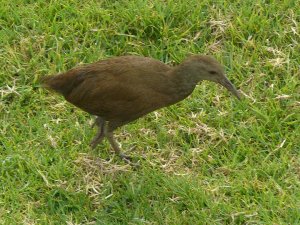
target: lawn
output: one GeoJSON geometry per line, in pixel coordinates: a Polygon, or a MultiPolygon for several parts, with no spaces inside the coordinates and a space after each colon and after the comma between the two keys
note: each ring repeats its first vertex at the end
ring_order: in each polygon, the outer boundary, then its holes
{"type": "Polygon", "coordinates": [[[212,224],[300,224],[300,34],[300,0],[269,1],[265,0],[250,1],[174,0],[119,0],[54,1],[35,0],[2,0],[0,6],[0,217],[0,224],[212,224]],[[130,54],[149,56],[171,65],[177,65],[190,53],[212,55],[224,65],[228,77],[240,91],[243,98],[240,102],[223,88],[214,83],[204,82],[198,85],[193,94],[183,101],[170,107],[161,109],[117,130],[116,137],[124,151],[140,163],[139,167],[131,166],[114,155],[107,140],[93,151],[88,144],[97,131],[91,128],[93,117],[69,104],[60,96],[41,89],[38,78],[67,70],[77,65],[115,56],[130,54]]]}

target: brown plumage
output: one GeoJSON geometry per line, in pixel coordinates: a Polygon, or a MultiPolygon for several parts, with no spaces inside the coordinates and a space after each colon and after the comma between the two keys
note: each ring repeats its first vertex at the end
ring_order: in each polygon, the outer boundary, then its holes
{"type": "Polygon", "coordinates": [[[98,133],[91,143],[93,149],[105,137],[107,137],[115,152],[124,158],[113,136],[113,132],[115,129],[157,109],[171,105],[184,99],[191,94],[197,84],[203,80],[209,80],[221,84],[239,98],[239,95],[235,88],[225,76],[222,66],[213,58],[208,56],[195,55],[189,57],[177,66],[173,67],[167,65],[157,60],[151,58],[136,56],[124,56],[112,58],[81,66],[57,75],[43,77],[41,81],[44,87],[55,91],[63,95],[67,101],[87,112],[98,117],[94,123],[99,127],[98,133]]]}

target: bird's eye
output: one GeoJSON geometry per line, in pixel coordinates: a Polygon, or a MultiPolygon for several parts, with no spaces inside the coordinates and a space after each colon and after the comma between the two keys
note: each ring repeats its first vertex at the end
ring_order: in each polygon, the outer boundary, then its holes
{"type": "Polygon", "coordinates": [[[212,70],[213,71],[209,71],[210,74],[215,75],[217,74],[217,72],[212,70]]]}

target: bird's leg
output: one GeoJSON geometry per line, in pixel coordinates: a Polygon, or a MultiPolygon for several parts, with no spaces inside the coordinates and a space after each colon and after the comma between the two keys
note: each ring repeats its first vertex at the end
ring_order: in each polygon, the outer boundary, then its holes
{"type": "Polygon", "coordinates": [[[105,122],[105,120],[98,116],[96,116],[96,118],[92,125],[91,124],[91,128],[94,128],[95,124],[96,125],[99,127],[103,126],[105,122]]]}
{"type": "Polygon", "coordinates": [[[127,162],[132,163],[130,162],[131,158],[131,157],[128,156],[123,153],[122,152],[118,144],[114,138],[113,133],[114,132],[107,132],[106,136],[108,140],[116,154],[118,154],[121,158],[127,162]]]}
{"type": "Polygon", "coordinates": [[[105,122],[101,117],[97,117],[95,121],[92,126],[93,128],[96,124],[98,128],[98,131],[96,135],[93,139],[90,144],[91,147],[94,148],[102,141],[105,135],[105,131],[104,133],[105,127],[105,122]]]}

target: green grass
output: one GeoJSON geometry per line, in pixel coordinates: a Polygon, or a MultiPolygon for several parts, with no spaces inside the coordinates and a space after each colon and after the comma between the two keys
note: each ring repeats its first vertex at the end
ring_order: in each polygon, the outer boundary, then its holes
{"type": "Polygon", "coordinates": [[[267,1],[261,0],[255,1],[167,0],[131,0],[111,1],[107,0],[65,1],[3,0],[0,7],[0,224],[300,224],[300,40],[299,31],[300,13],[300,0],[267,1]],[[200,85],[189,98],[171,107],[159,110],[116,131],[117,139],[128,154],[145,157],[139,168],[134,168],[114,156],[108,143],[104,142],[95,150],[91,150],[88,145],[95,132],[90,127],[92,117],[67,103],[60,97],[39,88],[38,78],[67,70],[81,63],[88,63],[113,56],[128,54],[150,56],[170,64],[178,63],[190,53],[209,54],[214,56],[225,65],[228,76],[241,91],[244,98],[239,102],[223,88],[207,81],[200,85]]]}

